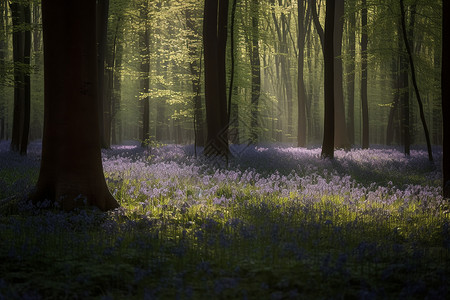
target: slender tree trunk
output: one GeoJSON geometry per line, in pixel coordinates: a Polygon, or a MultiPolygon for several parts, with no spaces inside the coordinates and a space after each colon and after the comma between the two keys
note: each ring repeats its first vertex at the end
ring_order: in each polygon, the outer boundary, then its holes
{"type": "Polygon", "coordinates": [[[408,40],[405,21],[405,11],[404,7],[403,0],[400,0],[401,13],[402,15],[402,21],[401,19],[403,37],[408,55],[411,72],[412,81],[414,88],[419,107],[420,115],[427,143],[428,157],[430,161],[434,161],[433,160],[431,145],[429,133],[425,118],[423,106],[417,83],[415,71],[415,66],[413,61],[411,48],[408,40]]]}
{"type": "Polygon", "coordinates": [[[202,55],[201,42],[196,36],[198,32],[197,25],[195,21],[193,9],[186,9],[185,13],[186,15],[186,24],[189,31],[187,38],[188,48],[190,59],[190,63],[189,65],[192,78],[192,87],[194,95],[193,101],[194,107],[194,117],[195,145],[203,147],[205,144],[204,122],[201,92],[202,55]]]}
{"type": "Polygon", "coordinates": [[[258,127],[259,103],[261,83],[260,61],[259,50],[259,7],[258,0],[252,0],[251,4],[252,10],[252,31],[251,64],[252,81],[251,109],[251,139],[252,143],[257,143],[259,135],[258,134],[259,129],[258,127]]]}
{"type": "Polygon", "coordinates": [[[98,93],[96,30],[96,2],[89,0],[42,0],[42,8],[44,39],[44,74],[45,90],[44,111],[45,115],[41,165],[36,191],[32,197],[34,203],[47,200],[58,203],[62,209],[68,210],[85,205],[93,205],[105,211],[119,206],[108,190],[102,170],[98,93]]]}
{"type": "Polygon", "coordinates": [[[324,74],[325,113],[324,118],[324,132],[321,156],[324,158],[334,159],[334,126],[335,122],[334,117],[335,116],[334,109],[335,100],[334,99],[334,29],[335,19],[334,21],[335,13],[335,0],[326,0],[326,7],[325,26],[323,44],[324,66],[325,67],[324,74]]]}
{"type": "Polygon", "coordinates": [[[355,12],[350,12],[349,15],[347,34],[349,43],[348,44],[348,51],[350,58],[352,61],[348,63],[348,67],[346,79],[347,85],[347,95],[348,99],[347,110],[347,124],[348,138],[351,145],[355,144],[355,133],[354,112],[355,90],[355,75],[356,71],[355,66],[356,42],[356,37],[355,33],[356,25],[356,19],[355,12]]]}
{"type": "Polygon", "coordinates": [[[350,149],[350,144],[347,133],[345,114],[345,110],[343,88],[343,74],[342,51],[342,41],[344,25],[344,13],[345,1],[341,0],[336,2],[335,14],[334,37],[334,71],[335,117],[335,136],[334,140],[335,148],[350,149]]]}
{"type": "Polygon", "coordinates": [[[31,10],[28,3],[11,2],[10,4],[13,23],[15,29],[13,33],[13,48],[14,70],[14,104],[13,127],[11,143],[11,150],[19,152],[22,155],[26,155],[27,151],[28,140],[30,124],[30,73],[29,69],[30,65],[31,45],[31,10]]]}
{"type": "Polygon", "coordinates": [[[399,126],[395,126],[398,121],[396,118],[398,116],[400,97],[399,85],[398,66],[398,60],[395,56],[391,65],[392,88],[394,92],[394,96],[390,110],[389,114],[387,127],[386,134],[386,143],[388,146],[392,145],[396,133],[399,126]]]}
{"type": "Polygon", "coordinates": [[[297,147],[306,147],[306,130],[307,132],[306,123],[306,90],[304,80],[304,58],[305,38],[306,34],[305,29],[305,24],[308,19],[305,15],[306,8],[304,4],[304,0],[298,0],[298,34],[297,38],[298,56],[298,80],[297,84],[298,106],[298,124],[297,147]]]}
{"type": "Polygon", "coordinates": [[[113,79],[113,94],[114,102],[111,132],[112,140],[112,144],[120,144],[122,141],[122,120],[118,116],[121,109],[121,81],[122,81],[121,77],[122,71],[123,45],[120,41],[116,47],[116,52],[114,68],[115,68],[113,79]]]}
{"type": "Polygon", "coordinates": [[[366,0],[362,0],[361,24],[362,28],[361,41],[361,55],[362,59],[361,70],[361,98],[362,120],[362,149],[369,149],[369,117],[368,110],[367,87],[367,47],[368,43],[367,24],[367,7],[366,0]]]}
{"type": "Polygon", "coordinates": [[[140,18],[143,23],[144,28],[140,36],[140,48],[141,62],[140,66],[141,74],[140,84],[142,107],[142,125],[141,146],[145,147],[149,141],[150,136],[149,131],[149,87],[150,65],[150,34],[149,30],[148,18],[149,12],[148,1],[144,0],[144,4],[141,8],[140,13],[140,18]]]}
{"type": "MultiPolygon", "coordinates": [[[[449,199],[450,197],[450,117],[449,119],[450,111],[450,97],[449,88],[450,82],[449,78],[450,62],[448,55],[442,55],[441,91],[441,94],[443,122],[443,160],[442,164],[443,178],[443,194],[444,198],[449,199]]],[[[442,35],[444,37],[446,32],[450,32],[450,23],[448,17],[450,18],[450,1],[443,1],[443,12],[442,35]]],[[[445,54],[450,50],[449,45],[449,40],[444,38],[442,40],[442,53],[445,54]]]]}
{"type": "Polygon", "coordinates": [[[404,147],[404,151],[405,155],[410,156],[410,146],[411,142],[410,133],[410,115],[409,92],[409,80],[408,76],[409,66],[406,57],[402,54],[403,50],[404,44],[402,36],[402,30],[399,22],[397,34],[397,38],[399,53],[399,84],[400,101],[401,109],[401,137],[402,143],[404,147]]]}
{"type": "Polygon", "coordinates": [[[0,1],[0,140],[5,139],[5,130],[6,98],[4,94],[4,90],[6,74],[6,68],[5,61],[7,48],[7,30],[6,32],[7,24],[7,5],[6,1],[0,1]]]}

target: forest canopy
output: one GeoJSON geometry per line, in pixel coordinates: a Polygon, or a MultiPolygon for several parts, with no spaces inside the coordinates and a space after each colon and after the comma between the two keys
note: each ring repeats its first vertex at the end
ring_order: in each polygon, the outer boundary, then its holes
{"type": "MultiPolygon", "coordinates": [[[[97,4],[97,32],[101,97],[103,101],[103,147],[131,140],[150,143],[206,144],[208,122],[204,72],[209,64],[203,60],[205,52],[203,22],[205,10],[203,1],[100,0],[97,4]]],[[[226,21],[219,48],[224,48],[224,58],[225,110],[229,141],[233,144],[271,142],[303,146],[321,145],[324,132],[324,58],[322,51],[327,1],[240,0],[228,2],[226,21]]],[[[336,2],[333,27],[335,148],[346,148],[368,144],[403,145],[406,152],[409,145],[422,145],[426,143],[411,75],[411,69],[402,33],[402,12],[398,0],[371,1],[348,0],[336,2]]],[[[29,140],[42,139],[43,121],[43,64],[42,19],[39,1],[1,1],[0,52],[0,139],[14,138],[15,82],[21,87],[29,76],[29,140]],[[25,41],[21,51],[14,46],[20,40],[25,41]]],[[[406,0],[403,18],[415,68],[415,73],[432,145],[442,144],[442,127],[440,86],[442,1],[406,0]]]]}

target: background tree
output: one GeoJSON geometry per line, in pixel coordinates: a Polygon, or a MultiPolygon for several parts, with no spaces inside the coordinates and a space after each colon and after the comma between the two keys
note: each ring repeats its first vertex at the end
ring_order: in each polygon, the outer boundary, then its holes
{"type": "Polygon", "coordinates": [[[430,138],[425,118],[424,112],[423,105],[418,87],[416,77],[415,67],[414,62],[412,57],[412,53],[407,36],[405,20],[405,11],[404,4],[403,0],[400,0],[401,12],[402,17],[401,19],[402,29],[402,33],[408,55],[410,65],[412,82],[413,83],[414,89],[420,112],[420,116],[422,123],[424,131],[427,144],[428,156],[430,161],[433,161],[432,151],[430,138]]]}
{"type": "MultiPolygon", "coordinates": [[[[450,114],[450,94],[448,89],[450,82],[449,77],[450,63],[449,57],[443,54],[442,59],[441,82],[441,92],[442,96],[441,101],[442,105],[443,125],[443,161],[442,165],[443,177],[443,196],[448,199],[450,196],[450,129],[450,118],[448,117],[450,114]]],[[[450,16],[450,3],[447,1],[443,1],[442,18],[442,36],[445,37],[445,32],[449,32],[450,28],[450,21],[446,18],[450,16]]],[[[442,53],[445,54],[450,50],[449,45],[449,40],[444,38],[442,40],[442,53]]]]}
{"type": "Polygon", "coordinates": [[[195,144],[197,146],[204,146],[205,144],[204,119],[203,114],[203,106],[201,94],[202,64],[202,57],[203,51],[201,43],[201,22],[197,22],[200,18],[200,11],[196,8],[195,3],[192,3],[186,8],[185,13],[187,34],[186,35],[189,58],[189,67],[191,75],[192,87],[193,94],[194,118],[195,144]]]}
{"type": "Polygon", "coordinates": [[[96,34],[96,2],[88,0],[72,0],[68,1],[48,0],[42,0],[42,7],[44,42],[44,61],[45,101],[44,106],[45,114],[41,166],[35,193],[32,197],[34,203],[48,199],[53,202],[57,202],[63,209],[68,210],[85,205],[93,205],[103,210],[113,209],[119,206],[108,190],[103,173],[100,149],[100,128],[99,119],[96,34]]]}
{"type": "Polygon", "coordinates": [[[11,150],[19,152],[21,155],[25,155],[27,151],[28,140],[30,124],[30,107],[31,103],[30,76],[31,35],[31,13],[29,1],[17,1],[10,2],[12,18],[13,30],[13,46],[14,68],[14,105],[13,122],[11,144],[11,150]]]}
{"type": "Polygon", "coordinates": [[[362,31],[361,36],[361,61],[362,59],[361,68],[361,98],[362,120],[362,149],[369,149],[369,112],[367,94],[367,78],[368,74],[367,61],[367,47],[368,43],[367,22],[367,5],[366,0],[362,0],[361,21],[361,27],[362,31]]]}
{"type": "Polygon", "coordinates": [[[6,1],[0,1],[0,140],[6,139],[6,132],[5,128],[7,123],[6,120],[6,108],[7,110],[5,89],[7,72],[6,61],[6,55],[8,50],[7,27],[7,19],[8,6],[6,1]]]}
{"type": "Polygon", "coordinates": [[[306,136],[307,132],[306,123],[306,91],[304,79],[304,52],[305,48],[306,28],[308,22],[310,21],[309,16],[309,9],[307,9],[304,0],[298,0],[298,30],[297,34],[298,62],[297,90],[298,106],[297,119],[298,124],[297,137],[297,147],[306,147],[306,136]]]}
{"type": "Polygon", "coordinates": [[[258,133],[259,103],[261,91],[261,73],[259,45],[259,5],[258,0],[252,0],[251,2],[252,18],[251,16],[252,30],[251,49],[250,53],[251,69],[251,81],[252,85],[251,90],[251,136],[250,140],[255,144],[258,140],[258,133]]]}
{"type": "Polygon", "coordinates": [[[149,141],[150,135],[149,129],[150,124],[149,107],[149,92],[150,63],[150,40],[149,15],[150,11],[149,4],[148,0],[143,0],[140,4],[140,19],[142,22],[142,29],[140,33],[139,39],[140,53],[140,69],[141,73],[140,84],[140,90],[141,95],[140,99],[142,102],[141,106],[142,108],[142,125],[141,144],[144,148],[149,141]]]}

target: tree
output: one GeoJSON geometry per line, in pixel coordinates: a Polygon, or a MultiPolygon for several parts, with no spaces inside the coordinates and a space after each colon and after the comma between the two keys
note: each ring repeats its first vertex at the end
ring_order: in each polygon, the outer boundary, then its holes
{"type": "Polygon", "coordinates": [[[306,92],[305,84],[303,76],[304,72],[304,53],[306,32],[305,27],[306,24],[309,20],[309,16],[307,13],[305,17],[305,11],[307,11],[305,5],[304,0],[298,0],[298,31],[297,35],[298,59],[298,80],[297,84],[298,108],[298,126],[297,147],[306,147],[306,92]]]}
{"type": "Polygon", "coordinates": [[[13,47],[14,69],[14,104],[13,123],[11,143],[11,150],[19,152],[22,155],[26,155],[27,151],[28,139],[30,124],[30,70],[31,38],[30,24],[31,22],[31,16],[30,3],[18,1],[12,1],[10,5],[14,30],[13,33],[13,47]]]}
{"type": "Polygon", "coordinates": [[[149,88],[150,66],[150,30],[148,21],[149,17],[149,4],[147,0],[145,0],[141,3],[140,10],[140,19],[143,23],[143,29],[140,33],[139,39],[140,55],[140,72],[141,70],[140,79],[140,84],[142,107],[142,127],[141,144],[143,148],[149,140],[150,136],[149,129],[150,131],[149,124],[150,120],[149,113],[149,88]]]}
{"type": "Polygon", "coordinates": [[[192,90],[194,94],[193,102],[194,110],[194,136],[196,146],[205,146],[204,135],[204,122],[201,93],[201,80],[202,64],[201,53],[202,53],[199,35],[199,30],[196,22],[195,21],[198,16],[197,12],[192,5],[185,10],[186,25],[188,30],[187,37],[187,43],[189,58],[189,67],[192,78],[192,90]]]}
{"type": "MultiPolygon", "coordinates": [[[[327,0],[326,3],[325,29],[322,33],[323,39],[322,39],[324,62],[324,100],[325,104],[324,123],[324,130],[321,157],[334,159],[334,134],[335,118],[334,83],[334,48],[335,0],[327,0]]],[[[317,29],[319,33],[321,30],[320,26],[317,26],[318,19],[314,3],[312,9],[317,29]]]]}
{"type": "Polygon", "coordinates": [[[345,0],[336,1],[335,7],[334,34],[333,38],[334,42],[334,80],[335,124],[334,133],[335,131],[334,144],[336,148],[349,149],[351,145],[348,138],[348,134],[346,125],[344,100],[343,89],[343,73],[342,50],[342,45],[344,21],[344,14],[345,0]]]}
{"type": "Polygon", "coordinates": [[[433,160],[431,145],[430,138],[425,118],[423,106],[417,83],[415,69],[414,61],[413,61],[411,48],[408,40],[405,21],[405,10],[403,0],[400,0],[401,13],[402,19],[401,17],[402,31],[403,37],[408,55],[410,65],[412,82],[414,87],[414,89],[418,103],[420,112],[420,116],[422,123],[424,131],[427,144],[428,156],[430,161],[434,161],[433,160]]]}
{"type": "Polygon", "coordinates": [[[116,208],[119,206],[108,190],[102,170],[98,97],[97,57],[96,36],[96,2],[89,0],[42,0],[42,10],[44,41],[44,88],[45,92],[44,109],[45,114],[41,166],[36,189],[32,197],[34,203],[46,200],[59,204],[62,209],[67,210],[86,205],[96,206],[104,211],[116,208]]]}
{"type": "Polygon", "coordinates": [[[250,56],[251,66],[251,92],[251,136],[250,140],[255,144],[258,140],[258,113],[259,107],[258,107],[261,90],[261,73],[259,49],[259,7],[258,0],[251,0],[252,14],[252,36],[250,56]]]}
{"type": "Polygon", "coordinates": [[[355,67],[356,37],[355,33],[356,21],[356,15],[355,11],[351,11],[351,8],[354,3],[353,1],[347,1],[347,7],[349,8],[348,17],[347,29],[349,60],[346,79],[347,89],[347,96],[348,100],[347,107],[347,126],[349,143],[352,145],[355,143],[355,120],[354,116],[355,84],[355,67]]]}
{"type": "Polygon", "coordinates": [[[361,98],[362,120],[363,126],[362,133],[362,149],[369,149],[369,117],[368,110],[367,87],[367,47],[368,43],[367,24],[367,7],[366,0],[362,0],[361,23],[362,30],[361,37],[361,61],[362,59],[361,68],[361,98]]]}
{"type": "MultiPolygon", "coordinates": [[[[450,62],[448,55],[444,55],[450,50],[448,39],[442,38],[442,58],[441,83],[441,93],[442,97],[441,99],[443,122],[443,160],[442,164],[443,178],[443,194],[444,198],[450,198],[450,118],[447,117],[450,115],[450,95],[449,90],[450,78],[449,74],[450,66],[449,62],[450,62]]],[[[442,36],[445,37],[444,33],[450,31],[450,21],[446,18],[450,16],[449,10],[450,8],[450,1],[443,1],[443,11],[442,36]]]]}
{"type": "Polygon", "coordinates": [[[5,131],[6,121],[5,123],[6,115],[5,117],[6,111],[6,99],[4,91],[5,85],[6,79],[5,81],[6,75],[6,61],[5,63],[6,56],[6,52],[8,47],[7,42],[7,5],[6,1],[0,1],[0,140],[5,139],[5,131]]]}
{"type": "MultiPolygon", "coordinates": [[[[333,25],[329,27],[333,29],[333,56],[334,60],[333,65],[333,90],[334,88],[333,96],[334,100],[333,110],[334,118],[333,131],[334,129],[333,138],[334,147],[341,148],[349,148],[350,146],[347,135],[347,131],[345,121],[345,111],[343,97],[343,88],[342,84],[343,76],[343,71],[341,54],[342,44],[344,5],[344,1],[338,1],[338,3],[333,6],[333,25]]],[[[325,43],[324,31],[321,27],[315,4],[312,6],[313,20],[320,39],[323,51],[324,53],[325,43]]],[[[328,10],[328,1],[327,3],[327,12],[328,10]]]]}
{"type": "Polygon", "coordinates": [[[226,87],[226,70],[225,66],[227,33],[228,5],[228,0],[205,0],[204,12],[203,31],[204,56],[205,68],[205,100],[206,108],[207,138],[205,150],[205,154],[210,155],[216,155],[228,157],[228,126],[227,122],[228,116],[227,110],[226,87]]]}

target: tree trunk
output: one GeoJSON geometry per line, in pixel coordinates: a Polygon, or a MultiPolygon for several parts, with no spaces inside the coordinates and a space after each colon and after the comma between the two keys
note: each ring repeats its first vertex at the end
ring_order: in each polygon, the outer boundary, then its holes
{"type": "Polygon", "coordinates": [[[11,2],[10,5],[13,23],[15,29],[13,33],[13,48],[14,70],[14,102],[13,125],[11,144],[11,150],[19,152],[22,155],[26,155],[27,151],[28,140],[30,124],[30,73],[29,69],[30,65],[31,45],[31,10],[29,4],[15,2],[11,2]]]}
{"type": "Polygon", "coordinates": [[[141,146],[145,147],[149,141],[150,136],[149,131],[149,87],[150,65],[150,34],[149,29],[148,18],[149,12],[148,1],[146,0],[142,6],[140,10],[140,19],[143,24],[144,28],[140,35],[140,59],[141,61],[140,66],[141,76],[140,80],[140,84],[142,107],[142,127],[141,146]]]}
{"type": "Polygon", "coordinates": [[[322,147],[321,157],[333,159],[334,157],[334,126],[335,122],[334,117],[335,116],[334,109],[335,100],[334,99],[334,32],[335,0],[327,0],[326,6],[325,26],[323,44],[324,66],[324,92],[325,104],[324,127],[324,133],[322,147]]]}
{"type": "Polygon", "coordinates": [[[298,34],[297,38],[298,56],[298,80],[297,84],[298,108],[298,124],[297,147],[306,147],[306,130],[307,132],[306,123],[306,92],[304,80],[304,59],[305,37],[306,36],[305,25],[308,19],[305,15],[306,8],[304,4],[304,0],[298,0],[298,34]]]}
{"type": "MultiPolygon", "coordinates": [[[[449,78],[450,62],[448,55],[442,55],[441,91],[441,93],[443,124],[443,160],[442,164],[443,180],[443,195],[446,199],[450,198],[450,117],[450,97],[449,88],[450,82],[449,78]]],[[[450,5],[450,1],[443,1],[443,15],[442,36],[445,36],[444,32],[449,32],[450,28],[450,23],[448,17],[450,18],[450,12],[449,14],[450,5]]],[[[446,54],[450,50],[449,45],[449,40],[444,38],[442,40],[442,53],[446,54]]]]}
{"type": "Polygon", "coordinates": [[[114,67],[113,84],[113,104],[114,102],[113,111],[111,129],[112,144],[120,144],[122,141],[122,122],[118,115],[120,111],[121,107],[121,73],[123,53],[123,46],[120,41],[116,46],[116,51],[114,67]]]}
{"type": "Polygon", "coordinates": [[[5,139],[5,133],[6,103],[6,98],[4,92],[5,81],[6,75],[6,63],[5,65],[6,52],[8,48],[7,41],[7,17],[6,19],[7,13],[7,5],[6,1],[0,1],[0,140],[5,139]]]}
{"type": "Polygon", "coordinates": [[[399,91],[400,95],[401,115],[401,136],[402,143],[404,147],[404,151],[405,155],[410,155],[410,146],[411,142],[410,135],[410,115],[409,92],[409,80],[408,76],[409,66],[406,58],[403,54],[403,44],[401,24],[398,27],[398,37],[399,61],[399,91]]]}
{"type": "Polygon", "coordinates": [[[354,111],[355,89],[355,68],[356,38],[355,34],[356,24],[356,19],[355,12],[350,12],[349,14],[347,34],[349,43],[348,44],[348,51],[351,61],[348,65],[347,76],[346,75],[347,91],[348,102],[347,105],[347,127],[349,143],[352,145],[355,144],[355,134],[354,111]]]}
{"type": "Polygon", "coordinates": [[[228,157],[228,136],[226,90],[225,57],[226,47],[228,7],[228,0],[206,0],[204,8],[203,35],[205,70],[205,95],[207,130],[207,139],[205,149],[205,154],[207,155],[228,157]]]}
{"type": "Polygon", "coordinates": [[[335,135],[334,142],[335,148],[350,149],[350,143],[347,134],[347,130],[345,116],[345,110],[343,90],[343,77],[342,48],[342,42],[344,22],[344,7],[345,1],[341,0],[336,2],[335,12],[334,37],[334,73],[335,117],[335,135]]]}
{"type": "Polygon", "coordinates": [[[251,99],[251,130],[250,139],[252,143],[257,143],[259,136],[258,131],[259,133],[258,123],[260,90],[261,86],[261,80],[259,48],[259,7],[258,0],[252,0],[251,4],[252,10],[252,27],[251,60],[251,92],[252,90],[251,99]]]}
{"type": "Polygon", "coordinates": [[[102,170],[99,112],[97,62],[95,1],[87,0],[42,0],[42,7],[44,42],[44,87],[45,91],[44,110],[45,115],[41,165],[36,191],[32,197],[33,203],[49,200],[58,204],[62,209],[67,210],[88,205],[96,206],[104,211],[116,208],[119,206],[108,190],[102,170]]]}
{"type": "Polygon", "coordinates": [[[204,135],[205,137],[204,128],[204,123],[202,103],[201,92],[201,78],[202,66],[200,45],[201,41],[196,36],[198,31],[194,18],[194,13],[192,8],[185,11],[187,28],[189,32],[187,36],[188,49],[190,58],[190,63],[189,65],[192,78],[192,88],[194,95],[193,101],[194,109],[194,121],[195,141],[195,145],[203,147],[205,144],[204,135]]]}
{"type": "Polygon", "coordinates": [[[400,100],[399,81],[398,70],[399,72],[398,64],[398,60],[396,56],[391,64],[391,75],[392,79],[391,83],[394,96],[390,109],[386,133],[386,143],[388,146],[392,145],[395,136],[398,131],[399,125],[398,126],[399,104],[400,100]]]}
{"type": "Polygon", "coordinates": [[[361,40],[361,57],[362,61],[361,68],[361,98],[362,120],[362,149],[369,149],[369,117],[368,110],[367,87],[367,47],[368,43],[367,24],[367,9],[366,0],[362,0],[361,25],[362,29],[361,40]]]}
{"type": "MultiPolygon", "coordinates": [[[[428,129],[425,118],[423,106],[420,94],[418,88],[415,72],[415,66],[413,61],[411,48],[408,39],[405,22],[405,11],[404,7],[403,0],[400,0],[401,11],[402,17],[402,21],[401,19],[403,37],[408,55],[411,72],[412,81],[414,88],[419,107],[420,115],[424,132],[426,138],[428,154],[429,161],[433,161],[431,145],[428,129]]],[[[411,14],[415,14],[415,6],[414,8],[411,14]]]]}

